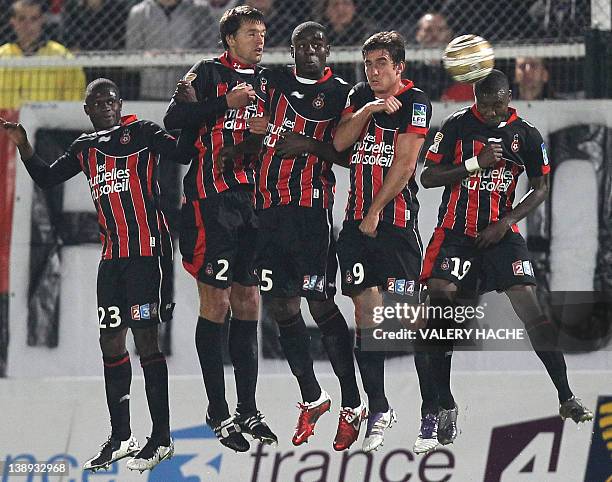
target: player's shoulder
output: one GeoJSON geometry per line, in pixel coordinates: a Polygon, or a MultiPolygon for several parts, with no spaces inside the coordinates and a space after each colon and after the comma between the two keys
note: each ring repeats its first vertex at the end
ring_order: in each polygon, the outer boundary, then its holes
{"type": "Polygon", "coordinates": [[[359,82],[352,87],[349,91],[349,96],[352,102],[355,103],[355,101],[361,100],[367,103],[367,99],[373,99],[374,97],[373,91],[367,82],[359,82]]]}
{"type": "Polygon", "coordinates": [[[428,95],[411,81],[403,81],[403,86],[400,92],[395,96],[399,99],[405,99],[409,102],[418,102],[424,104],[430,104],[430,100],[428,95]]]}
{"type": "Polygon", "coordinates": [[[351,89],[351,85],[347,82],[341,77],[333,73],[328,80],[330,87],[336,90],[341,91],[345,96],[351,89]]]}
{"type": "Polygon", "coordinates": [[[463,108],[458,110],[454,112],[445,118],[442,123],[442,127],[450,128],[458,125],[462,123],[471,121],[472,119],[470,113],[472,108],[468,107],[463,108]]]}

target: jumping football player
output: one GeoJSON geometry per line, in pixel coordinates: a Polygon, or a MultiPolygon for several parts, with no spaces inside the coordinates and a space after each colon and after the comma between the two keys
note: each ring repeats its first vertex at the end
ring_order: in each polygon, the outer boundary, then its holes
{"type": "Polygon", "coordinates": [[[133,115],[121,117],[122,102],[116,85],[108,79],[96,79],[87,86],[84,109],[96,131],[90,134],[82,134],[65,153],[50,165],[38,156],[30,143],[23,126],[0,119],[0,124],[17,147],[26,168],[37,185],[45,189],[61,183],[82,172],[86,175],[97,212],[102,244],[102,259],[99,265],[97,286],[100,344],[103,358],[106,395],[112,429],[111,434],[98,453],[84,464],[84,469],[93,471],[108,467],[117,460],[132,456],[126,465],[129,469],[141,471],[153,469],[159,462],[173,456],[174,444],[170,437],[168,394],[168,373],[166,361],[158,346],[158,323],[171,319],[174,304],[172,300],[172,243],[166,218],[160,208],[160,191],[158,181],[158,164],[160,156],[177,160],[188,156],[193,146],[187,145],[179,151],[175,139],[154,123],[139,120],[133,115]],[[144,373],[146,395],[153,425],[151,436],[141,449],[130,427],[130,387],[132,375],[130,357],[126,347],[127,328],[131,329],[144,373]]]}
{"type": "MultiPolygon", "coordinates": [[[[453,114],[445,121],[426,155],[427,165],[421,176],[422,185],[427,188],[445,186],[436,229],[427,249],[421,279],[426,284],[431,306],[454,306],[459,291],[475,292],[505,291],[517,315],[526,326],[533,348],[545,367],[558,392],[560,416],[578,423],[592,419],[592,413],[575,398],[569,386],[563,353],[553,348],[557,337],[556,328],[543,313],[536,296],[536,280],[525,240],[518,231],[517,223],[540,205],[548,196],[550,167],[545,144],[538,130],[520,117],[514,109],[508,106],[511,96],[507,77],[501,71],[493,70],[489,76],[474,85],[476,104],[453,114]],[[519,176],[524,170],[528,175],[531,191],[513,208],[515,190],[519,176]]],[[[433,450],[439,444],[451,444],[457,436],[457,406],[450,390],[450,375],[453,346],[451,341],[440,349],[427,352],[429,369],[419,372],[421,386],[430,385],[422,394],[424,411],[419,435],[414,446],[415,454],[433,450]]],[[[438,328],[445,328],[444,320],[429,320],[438,328]]]]}
{"type": "Polygon", "coordinates": [[[256,172],[256,205],[259,221],[257,264],[264,312],[278,323],[280,344],[301,390],[300,414],[292,441],[295,446],[308,441],[320,416],[330,409],[331,399],[317,381],[310,352],[310,338],[300,310],[301,297],[307,299],[310,312],[321,331],[323,344],[340,383],[342,397],[339,423],[333,446],[335,450],[347,450],[358,437],[361,424],[365,417],[365,407],[361,402],[355,375],[351,338],[346,321],[334,301],[337,265],[332,216],[335,180],[332,168],[332,162],[342,163],[343,157],[333,148],[332,137],[345,105],[350,87],[325,65],[330,49],[325,28],[316,22],[306,22],[296,26],[291,39],[291,54],[295,61],[295,68],[267,70],[261,76],[256,89],[270,115],[256,172]]]}
{"type": "Polygon", "coordinates": [[[431,115],[431,107],[428,97],[409,80],[402,79],[405,63],[404,39],[396,31],[376,33],[365,42],[362,49],[368,83],[357,84],[351,91],[346,109],[333,141],[334,146],[339,152],[352,146],[353,150],[350,161],[350,188],[345,220],[338,241],[338,252],[342,277],[342,291],[354,302],[357,333],[355,353],[365,391],[368,396],[369,413],[363,451],[375,450],[383,443],[384,433],[396,420],[395,412],[389,405],[384,389],[384,373],[385,351],[373,346],[373,309],[383,304],[383,290],[401,294],[407,302],[418,302],[419,292],[418,277],[421,269],[422,249],[417,223],[418,207],[415,173],[417,158],[427,132],[431,115]]]}
{"type": "Polygon", "coordinates": [[[254,262],[257,231],[257,222],[252,200],[255,183],[253,165],[256,155],[241,155],[232,159],[232,170],[219,172],[214,163],[228,148],[250,136],[247,119],[264,114],[258,105],[253,85],[260,69],[256,64],[261,60],[266,30],[263,15],[251,6],[238,6],[225,12],[220,21],[220,32],[225,51],[219,58],[201,61],[194,66],[179,83],[174,97],[168,108],[164,121],[167,129],[182,129],[183,135],[193,135],[198,153],[193,159],[183,182],[185,199],[181,214],[180,248],[184,267],[197,281],[200,304],[195,340],[209,404],[206,419],[223,445],[240,452],[248,451],[250,445],[242,434],[246,433],[265,443],[277,443],[277,438],[267,425],[264,417],[257,408],[255,398],[258,368],[257,322],[259,314],[259,297],[254,262]],[[229,350],[234,370],[238,403],[235,415],[231,417],[225,395],[222,328],[230,307],[229,350]]]}

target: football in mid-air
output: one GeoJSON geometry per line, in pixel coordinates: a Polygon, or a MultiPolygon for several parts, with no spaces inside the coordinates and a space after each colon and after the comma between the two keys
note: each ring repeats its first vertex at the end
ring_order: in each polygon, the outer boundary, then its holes
{"type": "Polygon", "coordinates": [[[443,57],[443,63],[445,68],[454,80],[458,82],[466,82],[473,83],[484,78],[490,73],[494,66],[494,52],[492,47],[489,42],[481,37],[470,34],[457,37],[450,41],[445,49],[443,57]]]}

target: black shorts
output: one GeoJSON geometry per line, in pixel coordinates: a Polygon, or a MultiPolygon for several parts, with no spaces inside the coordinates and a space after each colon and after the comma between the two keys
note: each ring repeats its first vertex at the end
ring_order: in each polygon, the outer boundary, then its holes
{"type": "Polygon", "coordinates": [[[380,222],[377,229],[377,236],[373,238],[365,235],[359,229],[360,221],[344,221],[342,230],[339,235],[337,248],[342,278],[342,293],[348,296],[352,296],[367,288],[379,286],[389,293],[410,297],[406,302],[412,302],[413,298],[418,298],[420,292],[419,275],[421,270],[422,248],[420,237],[417,230],[412,228],[399,228],[385,222],[380,222]]]}
{"type": "Polygon", "coordinates": [[[320,301],[332,298],[336,291],[335,284],[337,268],[337,263],[331,210],[294,206],[276,206],[258,211],[259,227],[257,242],[257,259],[256,263],[261,293],[281,298],[288,298],[298,296],[320,301]]]}
{"type": "Polygon", "coordinates": [[[173,261],[171,256],[145,256],[100,260],[97,282],[98,315],[100,331],[116,331],[127,327],[132,328],[141,328],[146,327],[170,320],[174,308],[173,297],[173,276],[172,265],[173,261]]]}
{"type": "Polygon", "coordinates": [[[183,265],[187,271],[199,281],[218,288],[225,289],[235,282],[245,286],[253,286],[258,284],[254,266],[257,228],[257,220],[253,206],[253,195],[251,190],[229,190],[202,200],[187,201],[182,207],[179,246],[182,256],[183,265]]]}
{"type": "Polygon", "coordinates": [[[503,291],[515,285],[535,285],[536,281],[530,255],[525,241],[521,234],[510,229],[500,242],[482,250],[476,250],[474,238],[441,228],[436,228],[427,249],[421,277],[422,283],[431,278],[437,278],[451,281],[464,291],[483,294],[492,291],[503,291]]]}

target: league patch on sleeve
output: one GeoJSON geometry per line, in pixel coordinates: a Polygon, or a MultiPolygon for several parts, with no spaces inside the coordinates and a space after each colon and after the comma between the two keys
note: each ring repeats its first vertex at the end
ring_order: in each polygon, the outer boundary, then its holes
{"type": "Polygon", "coordinates": [[[546,147],[544,141],[541,145],[542,154],[544,166],[549,164],[549,159],[548,159],[546,147]]]}
{"type": "Polygon", "coordinates": [[[427,107],[425,104],[413,103],[412,118],[412,125],[419,127],[426,127],[426,119],[427,107]]]}

